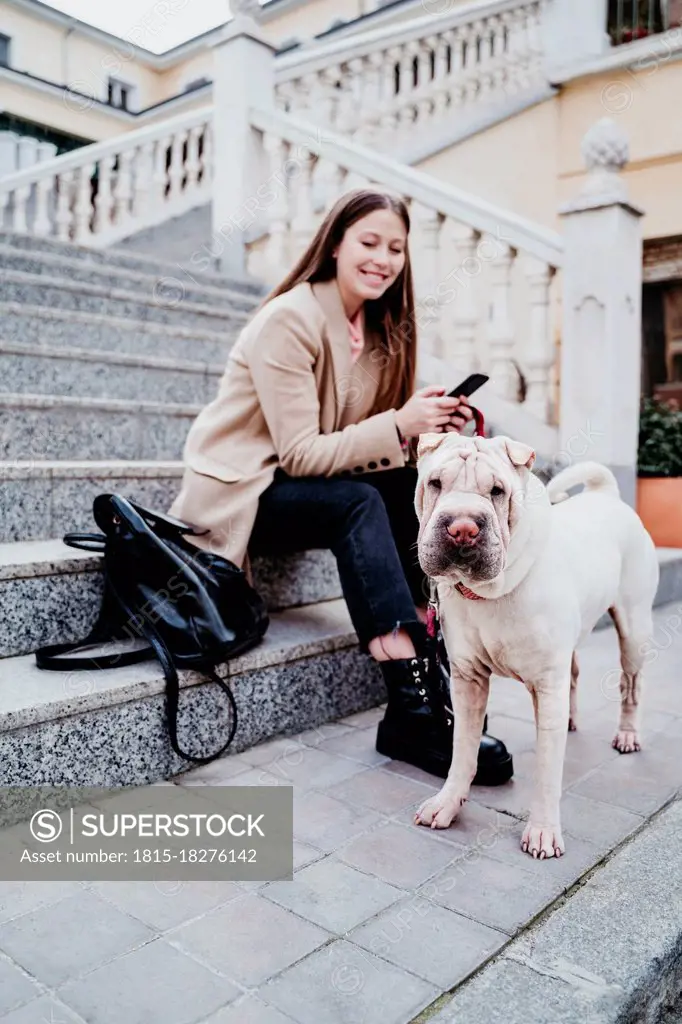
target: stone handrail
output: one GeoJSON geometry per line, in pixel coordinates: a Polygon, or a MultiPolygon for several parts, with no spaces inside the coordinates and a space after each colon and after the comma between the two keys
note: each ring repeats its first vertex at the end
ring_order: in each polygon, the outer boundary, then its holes
{"type": "Polygon", "coordinates": [[[468,111],[548,84],[543,64],[542,19],[543,0],[494,0],[490,2],[467,4],[439,17],[429,15],[278,58],[275,62],[275,89],[277,105],[286,112],[299,114],[369,144],[392,149],[416,130],[435,129],[468,111]]]}
{"type": "Polygon", "coordinates": [[[12,230],[100,247],[109,245],[136,231],[152,226],[210,199],[212,171],[212,134],[213,108],[208,106],[79,149],[0,178],[0,224],[12,230]]]}
{"type": "Polygon", "coordinates": [[[554,422],[553,376],[557,358],[550,294],[557,270],[563,263],[563,240],[560,235],[344,137],[318,131],[315,126],[276,109],[251,109],[249,117],[272,199],[260,205],[247,265],[251,274],[272,283],[282,278],[309,242],[326,209],[340,194],[353,187],[375,184],[401,195],[407,202],[412,223],[410,243],[417,307],[415,313],[423,355],[446,361],[454,380],[480,365],[490,375],[494,392],[504,401],[522,401],[526,413],[545,425],[554,422]]]}

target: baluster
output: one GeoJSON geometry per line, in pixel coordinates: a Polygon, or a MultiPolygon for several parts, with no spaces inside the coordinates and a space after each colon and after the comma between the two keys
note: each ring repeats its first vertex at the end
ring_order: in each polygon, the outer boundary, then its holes
{"type": "Polygon", "coordinates": [[[112,182],[114,171],[115,155],[110,155],[102,158],[99,162],[99,172],[97,193],[95,199],[95,210],[93,226],[93,234],[98,235],[104,233],[111,227],[113,214],[113,191],[112,182]]]}
{"type": "Polygon", "coordinates": [[[433,45],[435,56],[435,70],[433,82],[433,112],[434,118],[440,118],[444,116],[447,110],[449,98],[449,91],[447,61],[447,49],[449,42],[454,38],[455,32],[446,32],[429,38],[428,42],[433,45]]]}
{"type": "Polygon", "coordinates": [[[510,400],[516,398],[515,373],[512,361],[515,339],[511,313],[511,302],[512,290],[511,271],[515,256],[515,250],[498,240],[488,236],[479,248],[479,253],[490,265],[491,301],[487,335],[489,349],[488,354],[492,384],[498,394],[510,400]],[[487,254],[488,247],[494,247],[495,254],[491,260],[487,254]]]}
{"type": "Polygon", "coordinates": [[[415,113],[418,124],[422,126],[430,121],[434,107],[435,84],[431,77],[431,52],[435,52],[438,41],[437,36],[432,36],[420,42],[418,57],[418,75],[417,98],[415,113]]]}
{"type": "Polygon", "coordinates": [[[184,130],[178,130],[174,136],[171,146],[171,162],[169,170],[169,180],[170,184],[169,197],[171,201],[179,197],[183,190],[183,184],[186,172],[184,160],[184,144],[188,133],[184,130]]]}
{"type": "Polygon", "coordinates": [[[115,179],[113,199],[113,214],[115,224],[119,226],[126,223],[130,218],[130,204],[132,196],[132,161],[134,153],[134,149],[126,149],[118,153],[118,169],[115,179]]]}
{"type": "Polygon", "coordinates": [[[8,191],[4,191],[0,190],[0,228],[5,228],[5,219],[7,215],[7,210],[9,209],[12,193],[8,191]]]}
{"type": "Polygon", "coordinates": [[[446,308],[443,320],[447,325],[444,329],[444,357],[457,373],[464,377],[478,367],[476,349],[478,322],[478,283],[480,275],[480,261],[475,253],[480,235],[468,225],[449,220],[446,224],[446,243],[453,254],[453,259],[444,261],[445,265],[452,265],[455,269],[446,276],[441,289],[443,302],[446,308]]]}
{"type": "Polygon", "coordinates": [[[345,173],[341,167],[333,161],[325,158],[319,158],[315,170],[315,194],[320,200],[315,205],[316,210],[327,212],[343,192],[345,173]]]}
{"type": "Polygon", "coordinates": [[[169,150],[172,145],[172,136],[165,136],[157,141],[154,165],[154,172],[152,186],[152,204],[157,208],[161,207],[166,203],[169,187],[168,165],[169,157],[169,150]]]}
{"type": "Polygon", "coordinates": [[[414,94],[413,60],[416,53],[415,44],[406,43],[401,48],[401,58],[399,62],[399,78],[400,82],[397,100],[398,128],[404,134],[408,132],[414,120],[413,100],[414,94]]]}
{"type": "Polygon", "coordinates": [[[152,183],[154,152],[154,141],[141,145],[135,155],[132,205],[133,215],[136,219],[147,220],[149,215],[149,197],[152,183]]]}
{"type": "Polygon", "coordinates": [[[337,82],[342,81],[343,77],[340,65],[334,65],[323,71],[320,76],[321,95],[318,107],[318,113],[319,123],[324,126],[336,131],[340,102],[340,91],[337,87],[337,82]]]}
{"type": "MultiPolygon", "coordinates": [[[[40,178],[36,183],[35,196],[35,213],[33,225],[33,234],[38,237],[48,237],[52,232],[52,226],[50,218],[50,206],[53,195],[54,185],[54,176],[40,178]]],[[[0,225],[2,222],[2,217],[0,213],[0,225]]]]}
{"type": "Polygon", "coordinates": [[[93,210],[92,197],[92,176],[94,169],[94,164],[90,162],[80,167],[77,173],[76,190],[74,209],[74,241],[83,244],[89,240],[91,233],[91,222],[93,210]]]}
{"type": "Polygon", "coordinates": [[[299,173],[294,180],[293,192],[293,205],[294,213],[291,224],[292,231],[293,255],[294,261],[300,257],[311,239],[317,220],[313,206],[313,171],[316,158],[315,154],[304,149],[299,149],[298,158],[300,165],[299,173]]]}
{"type": "Polygon", "coordinates": [[[284,170],[288,162],[291,147],[279,135],[263,133],[263,147],[268,169],[268,178],[271,182],[275,196],[274,201],[268,204],[266,213],[267,219],[267,235],[262,250],[263,263],[259,272],[268,284],[273,284],[285,274],[290,261],[289,243],[290,235],[290,185],[284,170]]]}
{"type": "Polygon", "coordinates": [[[390,144],[399,122],[398,109],[398,102],[395,81],[395,67],[400,63],[401,51],[400,47],[392,47],[384,53],[381,88],[382,102],[379,123],[379,131],[382,145],[390,144]]]}
{"type": "Polygon", "coordinates": [[[189,130],[187,141],[186,177],[185,192],[188,195],[193,196],[197,189],[200,168],[199,153],[199,141],[203,130],[202,126],[195,126],[189,130]]]}
{"type": "Polygon", "coordinates": [[[314,76],[309,75],[305,75],[298,78],[293,81],[292,110],[291,112],[304,119],[311,120],[310,113],[313,104],[313,97],[311,93],[311,88],[314,83],[314,76]]]}
{"type": "Polygon", "coordinates": [[[442,350],[440,329],[441,325],[441,308],[438,291],[440,254],[440,236],[443,222],[443,218],[436,209],[413,203],[411,209],[417,228],[417,242],[413,256],[413,265],[416,271],[417,287],[416,320],[418,327],[420,347],[434,356],[442,356],[442,350]]]}
{"type": "Polygon", "coordinates": [[[213,133],[212,122],[210,121],[203,126],[203,140],[201,150],[200,165],[200,184],[202,189],[210,195],[213,179],[213,133]]]}
{"type": "Polygon", "coordinates": [[[484,86],[484,70],[486,66],[485,22],[480,19],[472,23],[467,52],[467,73],[466,96],[467,102],[475,102],[482,93],[484,86]]]}
{"type": "Polygon", "coordinates": [[[71,236],[71,213],[72,187],[75,172],[70,170],[63,172],[57,176],[57,199],[55,216],[56,236],[59,241],[69,241],[71,236]]]}
{"type": "Polygon", "coordinates": [[[32,185],[25,185],[14,188],[14,207],[13,230],[19,233],[28,233],[28,211],[32,189],[32,185]]]}
{"type": "Polygon", "coordinates": [[[481,98],[486,99],[494,99],[497,90],[499,70],[499,63],[497,59],[497,40],[502,34],[502,27],[498,17],[490,16],[484,22],[482,49],[484,55],[482,67],[481,84],[481,98]]]}
{"type": "Polygon", "coordinates": [[[550,392],[550,379],[554,358],[554,348],[551,335],[550,314],[550,287],[554,270],[543,261],[530,257],[525,257],[522,263],[530,294],[530,322],[528,338],[525,348],[523,364],[527,386],[525,408],[544,422],[549,422],[550,392]]]}
{"type": "Polygon", "coordinates": [[[543,73],[544,54],[540,5],[536,4],[527,9],[527,17],[526,26],[528,45],[528,74],[531,81],[537,81],[538,75],[543,73]]]}
{"type": "Polygon", "coordinates": [[[381,93],[380,94],[383,62],[381,53],[373,53],[364,59],[364,68],[363,72],[364,88],[360,110],[359,124],[354,134],[354,139],[365,146],[376,145],[380,115],[381,93]]]}

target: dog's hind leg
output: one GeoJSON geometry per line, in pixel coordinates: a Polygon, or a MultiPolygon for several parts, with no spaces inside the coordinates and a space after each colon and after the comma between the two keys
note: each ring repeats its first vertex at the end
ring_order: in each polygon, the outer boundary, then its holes
{"type": "Polygon", "coordinates": [[[654,631],[649,609],[637,609],[627,610],[620,605],[609,609],[618,634],[621,659],[621,675],[620,684],[621,700],[618,730],[611,745],[621,753],[635,752],[640,750],[639,724],[642,683],[642,669],[646,644],[654,631]]]}
{"type": "Polygon", "coordinates": [[[577,689],[579,672],[579,668],[576,651],[574,651],[572,656],[571,667],[570,698],[570,704],[568,726],[568,732],[577,731],[577,689]]]}

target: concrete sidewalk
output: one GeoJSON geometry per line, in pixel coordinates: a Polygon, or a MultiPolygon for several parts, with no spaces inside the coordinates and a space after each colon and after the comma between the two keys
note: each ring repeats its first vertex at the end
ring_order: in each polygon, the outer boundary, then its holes
{"type": "MultiPolygon", "coordinates": [[[[530,699],[518,682],[494,680],[489,730],[504,739],[515,756],[515,781],[499,789],[475,788],[461,820],[444,833],[414,826],[413,811],[440,783],[417,769],[385,759],[373,749],[380,708],[285,740],[277,740],[191,772],[176,781],[182,785],[290,785],[294,786],[295,881],[256,883],[0,883],[0,1021],[5,1024],[372,1024],[405,1024],[412,1021],[466,1021],[456,1011],[456,999],[478,981],[456,988],[498,954],[536,918],[661,809],[682,784],[682,680],[682,609],[671,604],[656,611],[655,645],[646,668],[642,753],[621,757],[610,746],[618,717],[618,653],[614,630],[602,630],[592,635],[581,657],[579,732],[569,735],[564,782],[563,823],[568,853],[558,861],[538,862],[521,853],[519,843],[531,791],[534,739],[530,699]]],[[[482,1000],[477,1018],[468,1003],[466,1023],[497,1021],[500,1012],[482,1000]]]]}

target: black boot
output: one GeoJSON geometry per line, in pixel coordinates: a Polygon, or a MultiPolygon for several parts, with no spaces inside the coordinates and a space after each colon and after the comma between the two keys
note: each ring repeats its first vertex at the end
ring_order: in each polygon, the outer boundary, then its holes
{"type": "MultiPolygon", "coordinates": [[[[434,666],[427,655],[410,659],[396,659],[379,663],[388,692],[388,703],[384,718],[379,724],[376,743],[376,750],[385,756],[409,763],[441,778],[446,778],[452,760],[454,717],[449,706],[449,685],[444,693],[440,666],[434,666]]],[[[473,784],[496,786],[508,781],[513,776],[513,764],[511,756],[501,741],[484,734],[479,748],[478,769],[473,784]]]]}

